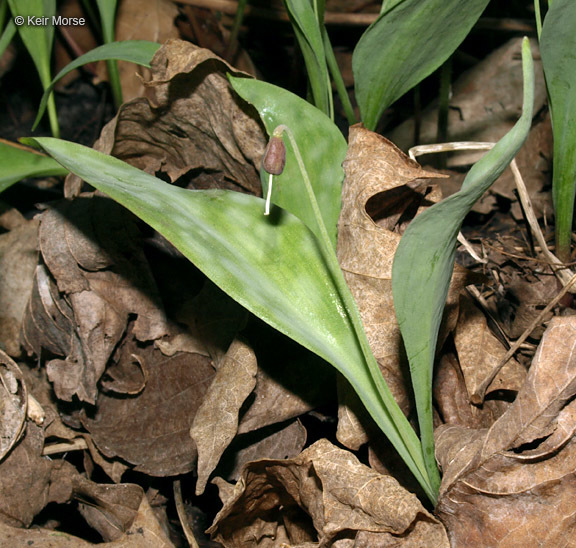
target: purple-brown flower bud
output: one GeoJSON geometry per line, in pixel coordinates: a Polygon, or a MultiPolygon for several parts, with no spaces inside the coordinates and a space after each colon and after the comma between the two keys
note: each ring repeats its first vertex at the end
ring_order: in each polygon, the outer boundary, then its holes
{"type": "Polygon", "coordinates": [[[286,148],[282,138],[278,136],[273,135],[270,140],[267,146],[263,157],[262,164],[263,169],[268,173],[274,175],[280,175],[284,170],[286,159],[286,148]]]}

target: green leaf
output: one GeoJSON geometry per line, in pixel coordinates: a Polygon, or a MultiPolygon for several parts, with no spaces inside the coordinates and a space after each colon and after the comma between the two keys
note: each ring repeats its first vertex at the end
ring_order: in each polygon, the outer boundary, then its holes
{"type": "MultiPolygon", "coordinates": [[[[102,31],[104,43],[109,44],[114,42],[115,32],[115,20],[116,16],[117,0],[96,0],[102,25],[102,31]]],[[[107,65],[110,85],[112,90],[115,106],[118,108],[122,103],[122,91],[117,61],[116,59],[107,59],[107,65]]]]}
{"type": "Polygon", "coordinates": [[[364,125],[369,129],[374,130],[383,113],[390,105],[441,65],[451,55],[466,36],[490,0],[403,0],[405,1],[388,2],[383,13],[364,33],[354,51],[352,64],[355,81],[356,97],[364,125]]]}
{"type": "Polygon", "coordinates": [[[32,177],[63,176],[68,174],[68,170],[64,168],[53,159],[35,151],[28,150],[17,144],[0,141],[0,193],[13,184],[25,178],[32,177]]]}
{"type": "MultiPolygon", "coordinates": [[[[245,78],[229,77],[232,85],[238,94],[257,109],[269,135],[281,124],[288,126],[296,138],[307,171],[326,227],[334,249],[336,248],[337,226],[341,208],[341,196],[344,173],[342,166],[347,150],[347,144],[338,127],[324,114],[316,108],[297,96],[281,88],[259,81],[245,78]]],[[[304,187],[304,183],[291,144],[285,139],[287,154],[286,164],[283,174],[274,177],[272,201],[301,219],[315,234],[319,236],[318,226],[304,187]]],[[[268,174],[262,173],[262,182],[265,194],[268,187],[268,174]]]]}
{"type": "Polygon", "coordinates": [[[269,217],[262,216],[264,201],[256,197],[223,190],[191,191],[168,184],[121,161],[76,144],[49,138],[26,140],[39,145],[65,167],[126,207],[162,234],[190,260],[227,293],[257,316],[332,364],[348,379],[377,423],[389,438],[432,500],[437,496],[426,477],[419,440],[385,385],[381,373],[376,381],[366,361],[365,350],[366,341],[358,338],[355,324],[359,317],[358,312],[342,297],[341,284],[345,283],[341,270],[336,280],[333,270],[327,267],[325,248],[299,218],[277,207],[269,217]]]}
{"type": "Polygon", "coordinates": [[[315,11],[310,0],[285,0],[285,4],[297,39],[303,55],[309,80],[314,105],[327,115],[333,118],[332,89],[324,51],[323,39],[320,26],[323,19],[323,4],[315,11]]]}
{"type": "Polygon", "coordinates": [[[8,21],[8,22],[0,38],[0,58],[14,37],[17,31],[16,25],[14,23],[13,19],[8,21]]]}
{"type": "Polygon", "coordinates": [[[48,97],[56,83],[68,73],[86,64],[104,60],[114,59],[132,62],[144,66],[149,67],[152,59],[157,50],[160,48],[160,44],[153,42],[137,40],[133,41],[114,42],[97,47],[76,59],[70,63],[59,72],[49,84],[44,93],[39,108],[34,124],[33,129],[35,129],[41,118],[46,107],[48,97]]]}
{"type": "MultiPolygon", "coordinates": [[[[18,26],[18,32],[37,69],[44,90],[48,87],[51,77],[51,57],[54,34],[54,26],[51,19],[56,13],[56,0],[7,0],[13,17],[20,16],[24,17],[24,24],[18,26]],[[48,20],[39,24],[28,24],[29,17],[38,18],[42,17],[48,20]]],[[[52,134],[58,136],[59,130],[54,100],[51,95],[47,100],[52,134]]]]}
{"type": "Polygon", "coordinates": [[[551,108],[554,143],[553,172],[553,195],[556,219],[556,233],[557,253],[562,260],[569,260],[576,185],[576,3],[572,0],[555,0],[550,6],[546,15],[542,29],[540,45],[541,54],[551,108]]]}
{"type": "Polygon", "coordinates": [[[393,263],[392,282],[394,305],[410,364],[410,370],[418,414],[422,443],[429,474],[435,469],[433,429],[432,420],[432,377],[437,338],[453,269],[458,232],[465,217],[474,204],[506,168],[526,139],[531,125],[534,93],[534,74],[529,42],[525,37],[522,50],[524,79],[523,113],[516,125],[479,161],[474,165],[464,180],[460,191],[426,210],[411,222],[400,241],[393,263]]]}

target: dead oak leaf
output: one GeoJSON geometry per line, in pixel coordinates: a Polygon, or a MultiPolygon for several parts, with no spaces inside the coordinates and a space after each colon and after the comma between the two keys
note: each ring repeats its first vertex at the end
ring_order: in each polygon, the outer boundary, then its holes
{"type": "Polygon", "coordinates": [[[368,532],[381,539],[388,537],[389,543],[381,546],[404,546],[403,542],[414,542],[413,534],[418,534],[420,544],[432,547],[447,547],[448,543],[443,526],[422,507],[416,496],[407,492],[392,477],[382,475],[362,464],[350,453],[334,446],[326,440],[320,440],[295,458],[286,460],[261,460],[247,464],[234,490],[224,489],[224,506],[209,531],[214,538],[228,548],[251,546],[280,546],[282,538],[291,545],[316,546],[329,546],[337,539],[354,539],[368,532]]]}
{"type": "Polygon", "coordinates": [[[502,344],[490,330],[484,315],[474,304],[469,297],[461,296],[460,301],[458,322],[454,331],[454,343],[471,402],[478,405],[482,403],[487,392],[498,390],[518,391],[525,379],[526,371],[516,360],[512,359],[497,373],[494,372],[507,351],[502,344]]]}
{"type": "Polygon", "coordinates": [[[572,509],[576,486],[576,437],[576,406],[572,400],[576,392],[576,320],[573,316],[552,319],[540,344],[525,382],[514,403],[489,429],[476,430],[455,426],[440,427],[437,431],[437,456],[444,472],[437,513],[447,527],[453,546],[505,547],[538,545],[551,548],[570,544],[576,535],[576,520],[572,509]]]}
{"type": "Polygon", "coordinates": [[[136,369],[135,376],[126,372],[121,376],[119,370],[116,375],[124,387],[126,378],[137,378],[141,374],[146,383],[141,390],[129,397],[119,391],[111,391],[109,386],[107,391],[100,392],[96,405],[96,411],[93,417],[83,412],[82,423],[91,435],[96,447],[108,458],[119,458],[133,466],[135,470],[154,476],[167,476],[187,473],[193,469],[197,454],[189,433],[194,417],[214,376],[214,370],[208,358],[197,354],[178,353],[170,357],[165,356],[161,351],[149,345],[142,348],[135,340],[128,339],[123,345],[118,361],[122,361],[124,367],[136,369]]]}

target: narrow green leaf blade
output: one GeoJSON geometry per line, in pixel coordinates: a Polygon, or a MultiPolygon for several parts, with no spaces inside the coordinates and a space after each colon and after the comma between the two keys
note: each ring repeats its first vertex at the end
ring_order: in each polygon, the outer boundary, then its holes
{"type": "Polygon", "coordinates": [[[54,26],[52,23],[52,18],[56,12],[56,0],[8,0],[13,18],[21,15],[24,19],[24,24],[17,26],[18,32],[27,50],[32,58],[44,87],[47,86],[50,80],[50,63],[54,33],[54,26]],[[36,24],[29,24],[29,16],[35,20],[38,18],[46,18],[46,21],[36,24]]]}
{"type": "Polygon", "coordinates": [[[573,217],[576,192],[576,3],[572,0],[556,0],[551,2],[542,27],[540,48],[551,108],[554,143],[553,174],[553,195],[556,218],[556,231],[557,251],[563,260],[569,260],[573,217]]]}
{"type": "Polygon", "coordinates": [[[0,141],[0,192],[2,192],[10,186],[25,178],[33,177],[63,176],[68,174],[68,170],[63,167],[52,158],[36,152],[27,150],[16,144],[0,141]]]}
{"type": "Polygon", "coordinates": [[[522,116],[513,128],[479,161],[474,165],[466,177],[460,191],[425,211],[412,221],[402,237],[394,259],[392,275],[392,285],[395,310],[410,364],[410,370],[418,414],[422,444],[429,473],[435,467],[432,416],[432,379],[434,359],[438,334],[454,264],[457,236],[464,218],[474,204],[506,168],[526,139],[531,125],[534,95],[534,80],[532,59],[528,40],[524,38],[523,47],[524,95],[522,116]]]}
{"type": "MultiPolygon", "coordinates": [[[[296,138],[326,227],[334,249],[336,248],[337,226],[341,208],[341,196],[344,173],[342,166],[347,150],[347,143],[337,126],[324,114],[312,105],[295,95],[283,89],[264,82],[245,78],[230,77],[231,84],[239,95],[257,109],[269,135],[281,124],[288,126],[296,138]]],[[[318,228],[290,142],[285,138],[287,153],[286,165],[283,174],[274,177],[272,199],[274,203],[298,217],[318,236],[318,228]]],[[[263,172],[261,177],[265,194],[268,187],[268,175],[263,172]]]]}
{"type": "Polygon", "coordinates": [[[112,59],[132,62],[144,66],[149,67],[153,57],[161,45],[154,42],[139,40],[132,41],[114,42],[97,47],[77,58],[61,70],[48,85],[43,95],[33,127],[34,130],[44,113],[48,99],[56,83],[67,74],[76,69],[86,64],[104,60],[108,60],[112,59]]]}
{"type": "Polygon", "coordinates": [[[77,144],[50,138],[26,139],[26,142],[40,146],[65,167],[126,207],[166,237],[190,260],[226,292],[249,310],[277,329],[334,365],[350,382],[379,426],[389,438],[433,501],[436,495],[427,481],[417,436],[388,391],[381,394],[367,367],[362,349],[332,273],[326,266],[322,247],[311,231],[296,217],[281,209],[275,209],[270,217],[263,217],[263,200],[256,197],[222,190],[192,191],[170,185],[123,162],[77,144]],[[393,407],[394,419],[388,410],[393,407]]]}
{"type": "Polygon", "coordinates": [[[0,58],[14,37],[17,31],[16,25],[14,23],[13,19],[8,21],[8,22],[0,38],[0,58]]]}
{"type": "Polygon", "coordinates": [[[390,105],[441,65],[455,50],[469,32],[490,0],[405,0],[387,4],[384,12],[365,32],[354,51],[352,64],[355,81],[356,97],[364,125],[369,129],[374,130],[383,113],[390,105]]]}
{"type": "MultiPolygon", "coordinates": [[[[285,0],[286,7],[305,61],[314,105],[328,116],[332,116],[332,93],[329,74],[325,57],[320,22],[315,13],[310,0],[285,0]]],[[[323,14],[318,13],[318,16],[323,18],[323,14]]]]}

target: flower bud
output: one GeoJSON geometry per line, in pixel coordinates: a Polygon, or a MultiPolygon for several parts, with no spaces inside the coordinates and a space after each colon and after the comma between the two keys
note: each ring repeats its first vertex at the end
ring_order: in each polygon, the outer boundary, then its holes
{"type": "Polygon", "coordinates": [[[268,173],[272,175],[279,175],[283,172],[286,160],[286,148],[282,138],[278,136],[273,135],[270,140],[267,146],[263,157],[262,164],[263,169],[268,173]]]}

